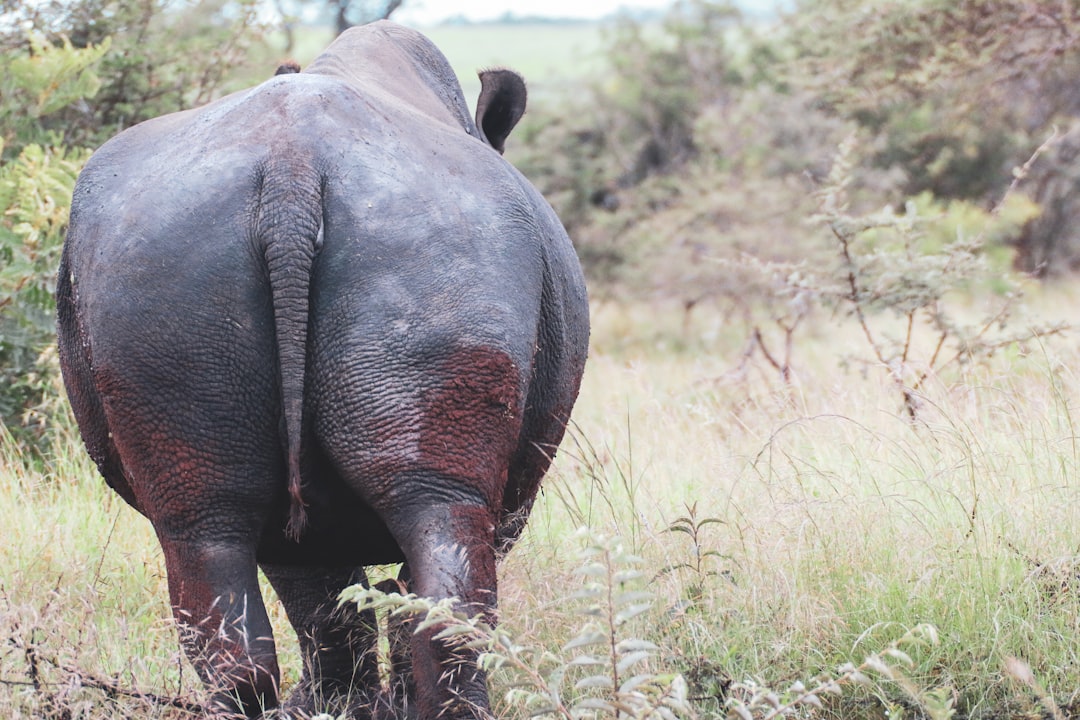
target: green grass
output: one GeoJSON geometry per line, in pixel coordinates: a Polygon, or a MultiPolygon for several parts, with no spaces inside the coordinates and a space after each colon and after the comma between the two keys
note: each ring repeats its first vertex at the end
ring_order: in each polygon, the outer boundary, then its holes
{"type": "Polygon", "coordinates": [[[526,80],[532,98],[565,95],[565,85],[599,74],[606,60],[602,57],[604,39],[600,25],[591,23],[443,26],[422,29],[447,57],[459,78],[467,101],[473,107],[479,94],[478,70],[496,67],[506,67],[521,73],[526,80]]]}
{"type": "MultiPolygon", "coordinates": [[[[762,361],[739,368],[745,328],[709,308],[699,308],[686,326],[678,309],[607,304],[596,308],[592,355],[572,427],[523,538],[500,570],[500,608],[504,624],[520,643],[559,652],[581,624],[568,599],[580,585],[577,528],[620,537],[645,561],[641,568],[655,600],[652,614],[631,630],[659,645],[650,670],[683,673],[700,717],[722,717],[721,698],[748,678],[781,691],[887,649],[911,629],[926,623],[936,628],[938,643],[903,645],[913,663],[903,668],[912,685],[871,673],[870,686],[845,685],[843,695],[823,697],[823,710],[801,709],[805,717],[878,718],[935,704],[927,692],[942,689],[961,717],[999,718],[1044,712],[1036,692],[1005,670],[1012,657],[1022,659],[1061,708],[1077,711],[1080,682],[1080,513],[1076,432],[1080,355],[1075,335],[1047,340],[938,377],[927,388],[919,422],[906,420],[897,391],[879,367],[842,369],[841,354],[866,354],[858,331],[824,316],[795,340],[794,381],[787,385],[762,361]]],[[[188,717],[147,700],[108,697],[90,685],[112,677],[123,689],[197,698],[195,674],[182,664],[170,620],[160,553],[149,525],[104,488],[74,440],[66,439],[54,467],[28,470],[7,444],[0,466],[0,517],[7,541],[0,546],[0,705],[13,717],[45,717],[51,705],[80,709],[81,717],[188,717]]],[[[299,674],[298,660],[282,612],[272,611],[288,686],[299,674]]],[[[504,701],[511,676],[494,674],[491,695],[506,717],[525,717],[504,701]]],[[[1076,304],[1058,289],[1037,302],[1046,318],[1076,304]]]]}
{"type": "MultiPolygon", "coordinates": [[[[603,69],[604,32],[600,23],[567,23],[563,24],[481,24],[462,26],[439,26],[421,29],[446,56],[462,84],[465,97],[470,107],[474,107],[480,89],[477,71],[493,67],[504,67],[516,70],[525,77],[532,99],[558,96],[566,85],[594,75],[603,69]]],[[[304,66],[315,58],[333,39],[332,29],[304,25],[298,29],[295,36],[296,45],[291,55],[304,66]]],[[[269,40],[271,58],[263,63],[267,67],[253,70],[249,82],[259,82],[272,74],[277,60],[284,56],[283,39],[274,34],[269,40]]]]}

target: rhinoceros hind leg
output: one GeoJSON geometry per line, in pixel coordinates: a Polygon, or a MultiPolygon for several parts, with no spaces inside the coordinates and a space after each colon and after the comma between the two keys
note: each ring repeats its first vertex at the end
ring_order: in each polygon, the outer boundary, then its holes
{"type": "Polygon", "coordinates": [[[256,717],[278,704],[279,673],[272,631],[259,588],[253,552],[250,548],[220,540],[210,543],[162,537],[171,601],[185,651],[205,684],[212,691],[210,712],[225,715],[238,713],[248,717],[256,717]]]}
{"type": "Polygon", "coordinates": [[[354,584],[368,585],[363,568],[328,568],[263,564],[262,568],[281,600],[299,641],[304,664],[303,679],[286,703],[286,707],[317,713],[329,712],[334,715],[347,708],[356,716],[369,715],[362,710],[368,706],[373,716],[380,688],[376,651],[377,637],[376,619],[373,611],[357,612],[355,605],[338,605],[338,596],[343,589],[354,584]]]}

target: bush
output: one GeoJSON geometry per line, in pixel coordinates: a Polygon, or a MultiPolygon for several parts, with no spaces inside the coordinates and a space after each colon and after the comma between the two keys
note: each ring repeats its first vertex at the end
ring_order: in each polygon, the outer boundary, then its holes
{"type": "Polygon", "coordinates": [[[110,46],[106,42],[96,47],[76,49],[69,42],[55,47],[33,36],[27,49],[6,51],[2,54],[9,71],[2,80],[4,87],[0,109],[7,133],[0,141],[0,309],[0,419],[21,442],[40,439],[49,423],[39,410],[55,387],[57,368],[53,348],[55,333],[53,285],[75,180],[90,152],[83,150],[71,150],[52,144],[60,138],[43,123],[50,116],[93,95],[100,83],[94,69],[110,46]]]}
{"type": "Polygon", "coordinates": [[[1031,170],[1024,191],[1032,203],[1024,223],[1010,225],[985,240],[984,251],[1007,257],[1021,271],[1047,277],[1080,266],[1080,206],[1072,164],[1080,107],[1077,79],[1080,66],[1080,18],[1059,3],[985,0],[890,2],[870,10],[855,0],[802,0],[794,11],[766,28],[744,23],[728,2],[679,2],[660,27],[622,18],[612,30],[607,72],[577,96],[587,99],[533,112],[523,133],[525,147],[513,158],[551,200],[573,238],[598,296],[675,297],[690,308],[712,299],[771,303],[769,285],[748,298],[746,280],[730,262],[747,252],[769,262],[816,262],[822,246],[805,219],[814,212],[806,199],[826,177],[832,152],[847,134],[859,134],[861,157],[854,159],[849,197],[856,212],[871,212],[886,205],[965,203],[971,212],[989,213],[1013,179],[1013,173],[1059,126],[1067,130],[1031,170]]]}
{"type": "Polygon", "coordinates": [[[99,45],[76,49],[66,38],[56,45],[48,43],[41,34],[31,34],[22,47],[0,46],[0,53],[8,70],[0,78],[0,126],[3,130],[3,156],[11,158],[30,144],[58,145],[63,143],[62,134],[52,128],[54,116],[68,107],[93,97],[100,87],[101,82],[95,68],[109,49],[110,43],[107,37],[99,45]]]}
{"type": "Polygon", "coordinates": [[[77,48],[106,47],[94,74],[99,78],[98,92],[89,92],[32,119],[45,131],[53,134],[52,144],[94,148],[122,129],[153,117],[203,104],[228,89],[228,81],[261,34],[255,0],[203,0],[181,4],[165,0],[77,0],[69,3],[27,3],[13,9],[7,29],[0,29],[0,51],[36,58],[43,47],[42,40],[27,41],[27,36],[44,38],[49,45],[71,45],[77,48]]]}
{"type": "Polygon", "coordinates": [[[204,103],[228,88],[227,82],[259,34],[254,1],[203,0],[179,10],[166,0],[79,0],[69,3],[4,3],[4,24],[0,29],[0,57],[6,70],[0,78],[0,310],[0,420],[27,449],[41,441],[58,405],[50,400],[58,390],[58,366],[53,349],[55,334],[54,277],[59,260],[75,180],[92,148],[124,128],[148,118],[204,103]]]}
{"type": "Polygon", "coordinates": [[[0,306],[4,311],[0,318],[0,381],[4,390],[0,395],[0,416],[10,428],[26,430],[36,437],[43,432],[46,419],[32,413],[52,387],[56,372],[54,355],[51,350],[55,335],[54,281],[67,220],[71,194],[78,173],[89,154],[85,151],[68,151],[29,144],[13,162],[0,165],[0,238],[0,306]]]}
{"type": "MultiPolygon", "coordinates": [[[[852,121],[875,138],[868,160],[878,167],[897,169],[901,178],[889,202],[901,203],[905,197],[929,191],[941,199],[967,199],[991,209],[1019,166],[1054,132],[1054,126],[1074,127],[1080,114],[1077,72],[1080,68],[1080,17],[1070,5],[1050,1],[992,0],[889,2],[871,10],[852,0],[804,0],[789,18],[784,36],[796,58],[791,81],[816,92],[831,111],[852,121]]],[[[1080,208],[1068,200],[1076,186],[1067,163],[1074,153],[1063,147],[1048,154],[1061,160],[1035,166],[1032,196],[1044,212],[1007,240],[1017,248],[1017,268],[1042,275],[1067,271],[1080,257],[1080,243],[1065,229],[1080,222],[1080,208]]]]}

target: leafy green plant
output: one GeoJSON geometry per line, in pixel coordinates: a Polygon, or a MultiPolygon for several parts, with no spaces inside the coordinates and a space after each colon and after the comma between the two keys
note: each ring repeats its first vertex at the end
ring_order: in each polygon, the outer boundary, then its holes
{"type": "Polygon", "coordinates": [[[667,563],[660,571],[659,575],[684,572],[692,578],[687,589],[689,602],[695,602],[703,598],[710,583],[728,574],[717,566],[718,562],[728,558],[719,551],[708,547],[705,541],[705,530],[709,525],[724,524],[724,520],[714,517],[699,517],[698,502],[686,505],[686,514],[675,519],[665,531],[669,533],[685,534],[690,545],[689,561],[684,560],[667,563]]]}
{"type": "Polygon", "coordinates": [[[640,637],[638,620],[653,607],[651,595],[642,588],[644,576],[639,567],[643,562],[618,539],[589,536],[582,554],[583,563],[578,571],[583,586],[569,598],[583,620],[576,634],[565,643],[559,652],[520,644],[503,628],[492,628],[479,617],[466,617],[457,611],[455,599],[437,601],[355,586],[342,592],[341,602],[356,603],[358,610],[387,610],[393,617],[419,616],[416,633],[438,628],[438,637],[479,653],[479,665],[490,674],[501,673],[506,676],[505,704],[532,717],[581,718],[651,718],[669,720],[694,716],[687,695],[687,685],[680,675],[661,671],[656,664],[657,645],[640,637]]]}
{"type": "MultiPolygon", "coordinates": [[[[57,366],[52,348],[55,330],[53,288],[75,180],[90,151],[33,142],[11,148],[16,154],[8,160],[4,138],[0,138],[0,333],[0,420],[24,441],[40,439],[49,423],[45,413],[38,411],[55,388],[57,366]]],[[[17,116],[20,101],[27,104],[21,122],[12,122],[12,138],[18,143],[32,137],[56,139],[39,124],[40,117],[94,93],[99,85],[93,70],[108,47],[108,42],[94,49],[74,49],[69,43],[56,48],[35,39],[29,51],[8,53],[11,71],[2,82],[12,91],[0,100],[0,115],[17,116]]]]}
{"type": "MultiPolygon", "coordinates": [[[[910,679],[905,669],[916,665],[909,653],[912,647],[929,646],[938,644],[937,630],[933,625],[923,624],[911,629],[883,650],[869,655],[859,664],[845,663],[832,675],[826,674],[814,678],[807,683],[796,681],[785,690],[779,692],[750,680],[732,685],[727,717],[732,720],[769,720],[800,715],[804,710],[822,710],[830,696],[842,695],[845,687],[860,686],[874,690],[881,688],[881,698],[889,695],[887,686],[896,686],[932,720],[950,720],[955,716],[954,693],[948,686],[922,688],[910,679]]],[[[904,706],[894,702],[885,701],[888,718],[902,718],[906,716],[904,706]]]]}
{"type": "MultiPolygon", "coordinates": [[[[230,76],[253,55],[266,66],[258,74],[260,81],[272,73],[275,61],[252,52],[261,36],[258,4],[253,0],[199,0],[177,4],[168,0],[75,0],[64,3],[16,3],[5,15],[11,21],[0,27],[0,53],[23,58],[18,64],[34,66],[41,77],[51,79],[53,71],[65,70],[59,92],[51,93],[48,105],[39,107],[36,90],[28,92],[29,102],[15,102],[11,114],[20,121],[32,120],[34,131],[48,133],[48,143],[35,134],[21,141],[94,148],[124,128],[156,116],[205,103],[228,89],[230,76]],[[73,60],[84,61],[91,53],[98,55],[92,66],[79,67],[73,60]]],[[[0,92],[4,106],[9,96],[0,92]]]]}
{"type": "MultiPolygon", "coordinates": [[[[0,148],[16,154],[24,147],[36,143],[55,145],[61,140],[56,133],[47,131],[43,126],[43,119],[73,104],[93,97],[102,84],[96,68],[111,46],[110,38],[105,38],[97,45],[75,48],[66,36],[57,44],[48,43],[42,34],[32,33],[27,39],[27,47],[4,51],[0,49],[6,69],[0,77],[0,148]]],[[[0,196],[0,206],[5,207],[0,196]]]]}
{"type": "MultiPolygon", "coordinates": [[[[577,575],[582,579],[582,586],[565,599],[582,619],[575,634],[556,650],[522,643],[504,628],[492,628],[480,616],[468,617],[460,612],[456,599],[433,600],[355,586],[341,593],[341,603],[355,603],[359,611],[372,609],[387,613],[390,619],[413,618],[416,633],[435,630],[438,638],[478,654],[478,664],[490,675],[492,687],[503,688],[504,707],[523,716],[577,720],[581,718],[652,718],[668,720],[698,716],[687,683],[680,674],[665,671],[657,660],[672,654],[646,638],[640,620],[652,611],[652,596],[642,588],[641,559],[627,550],[620,540],[588,534],[577,575]]],[[[902,636],[856,663],[842,663],[834,671],[791,683],[781,692],[751,678],[725,686],[724,714],[732,720],[773,720],[822,710],[845,692],[856,690],[875,698],[890,717],[905,718],[910,709],[931,720],[949,720],[956,716],[956,691],[947,684],[928,685],[919,679],[926,671],[914,653],[935,648],[940,643],[935,626],[924,623],[908,629],[902,636]]],[[[687,517],[676,524],[691,536],[709,522],[687,517]]],[[[1016,661],[1007,670],[1021,682],[1035,683],[1016,661]]]]}

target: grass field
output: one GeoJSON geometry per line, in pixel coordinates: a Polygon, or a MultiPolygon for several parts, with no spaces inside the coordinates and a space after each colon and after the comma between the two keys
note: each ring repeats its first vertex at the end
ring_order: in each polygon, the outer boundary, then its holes
{"type": "Polygon", "coordinates": [[[501,25],[493,30],[482,25],[434,27],[422,30],[446,55],[461,82],[466,99],[473,106],[479,93],[478,70],[494,67],[508,67],[521,73],[526,80],[533,98],[555,95],[561,85],[597,72],[603,67],[603,36],[600,24],[573,24],[501,25]]]}
{"type": "MultiPolygon", "coordinates": [[[[535,24],[501,24],[447,25],[421,29],[446,56],[462,84],[464,95],[470,107],[474,107],[480,89],[477,71],[493,67],[508,67],[521,73],[527,81],[531,97],[537,99],[555,95],[565,83],[579,80],[603,68],[604,26],[600,23],[539,23],[535,24]]],[[[293,56],[304,66],[333,40],[333,32],[328,28],[305,26],[297,31],[293,56]]],[[[261,67],[252,79],[257,82],[265,77],[265,69],[261,67]]],[[[280,48],[283,41],[272,38],[271,44],[280,48]]],[[[280,56],[284,52],[277,50],[275,55],[280,56]]]]}
{"type": "MultiPolygon", "coordinates": [[[[841,355],[864,354],[856,327],[822,316],[795,341],[792,380],[786,383],[764,361],[742,359],[747,330],[712,308],[698,309],[688,323],[676,309],[606,304],[594,308],[593,350],[574,422],[523,539],[501,568],[501,615],[517,643],[568,661],[577,652],[565,647],[593,617],[578,613],[583,525],[595,535],[618,536],[642,561],[625,583],[651,592],[652,609],[602,633],[651,641],[657,647],[637,668],[652,678],[681,674],[698,717],[724,717],[724,702],[738,698],[752,717],[769,717],[773,707],[764,693],[754,705],[754,688],[773,687],[779,704],[802,696],[826,675],[841,679],[839,694],[821,692],[792,710],[799,717],[1068,717],[1080,711],[1080,492],[1077,480],[1080,341],[1071,333],[1001,353],[978,365],[956,368],[927,385],[919,420],[906,419],[896,390],[880,367],[840,366],[841,355]]],[[[6,530],[0,554],[0,705],[6,717],[191,717],[168,701],[198,701],[199,683],[181,657],[169,616],[161,555],[149,525],[103,487],[73,437],[66,439],[48,469],[28,469],[8,443],[0,460],[0,522],[6,530]]],[[[526,717],[516,685],[522,676],[503,669],[491,677],[492,696],[503,717],[526,717]]],[[[282,611],[271,606],[287,686],[297,679],[300,664],[282,611]]],[[[1076,298],[1061,288],[1033,298],[1039,317],[1066,316],[1076,298]]],[[[566,689],[568,703],[598,691],[566,689]]]]}

